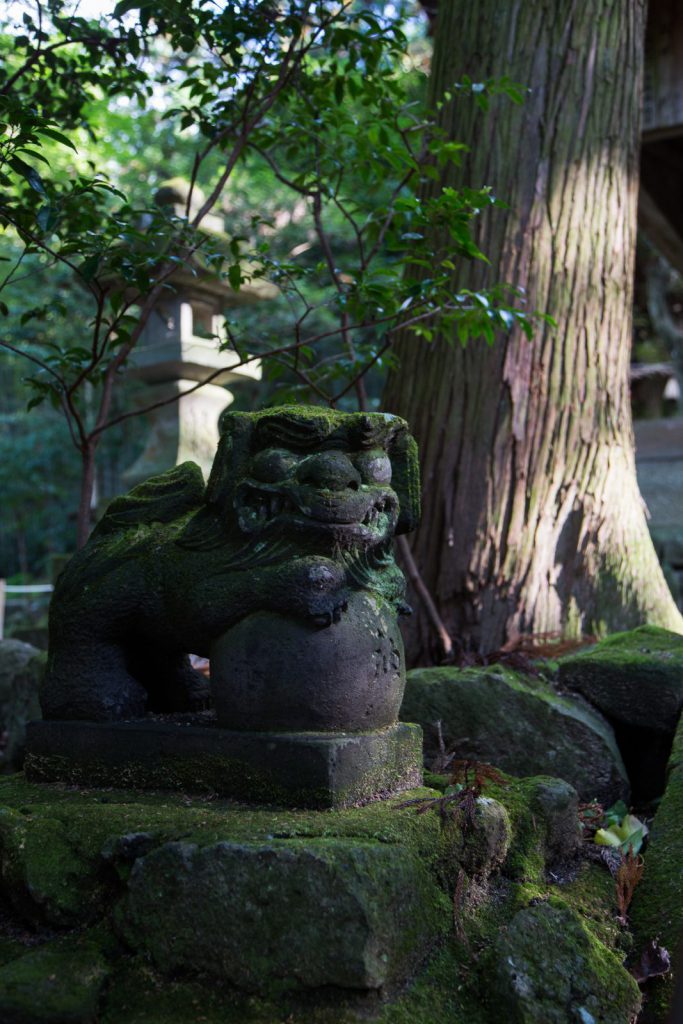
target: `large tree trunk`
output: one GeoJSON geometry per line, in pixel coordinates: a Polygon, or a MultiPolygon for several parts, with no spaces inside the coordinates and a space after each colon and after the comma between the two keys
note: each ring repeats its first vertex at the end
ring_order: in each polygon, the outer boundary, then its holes
{"type": "MultiPolygon", "coordinates": [[[[531,342],[518,329],[489,347],[477,340],[464,349],[443,339],[428,347],[408,335],[398,339],[400,366],[388,383],[383,407],[408,419],[420,443],[423,472],[423,525],[411,542],[415,559],[453,640],[482,651],[494,649],[518,633],[601,633],[650,621],[683,632],[683,622],[664,580],[651,543],[635,473],[628,379],[635,238],[644,0],[505,0],[452,0],[439,6],[432,83],[433,100],[466,73],[475,81],[506,75],[532,89],[521,107],[497,97],[486,115],[464,98],[444,109],[444,122],[452,136],[472,148],[462,167],[451,173],[450,184],[491,185],[510,210],[494,210],[479,224],[477,240],[492,264],[471,263],[458,271],[457,286],[477,287],[503,280],[527,289],[528,308],[550,312],[559,326],[538,326],[531,342]]],[[[416,614],[407,631],[412,662],[437,658],[439,645],[424,607],[417,602],[416,614]]]]}

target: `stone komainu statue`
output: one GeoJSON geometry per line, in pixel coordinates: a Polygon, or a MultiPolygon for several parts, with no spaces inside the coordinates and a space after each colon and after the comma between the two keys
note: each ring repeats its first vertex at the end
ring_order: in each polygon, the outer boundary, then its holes
{"type": "Polygon", "coordinates": [[[392,557],[392,536],[412,530],[419,519],[419,478],[416,446],[404,421],[386,414],[347,414],[295,405],[253,413],[223,414],[220,442],[207,486],[197,465],[188,462],[142,484],[112,502],[84,548],[74,556],[57,582],[51,607],[48,670],[41,698],[44,718],[106,720],[140,717],[147,712],[184,712],[207,706],[207,682],[190,668],[188,652],[211,657],[222,688],[239,692],[222,710],[218,693],[219,721],[231,727],[374,728],[394,720],[402,690],[403,657],[395,617],[404,607],[404,580],[392,557]],[[334,696],[321,695],[319,681],[342,665],[341,690],[347,689],[347,710],[340,713],[334,696]],[[257,669],[263,673],[261,699],[251,711],[244,711],[257,669]],[[363,695],[356,691],[356,649],[366,666],[363,695]],[[311,677],[299,694],[300,711],[292,692],[302,674],[311,677]],[[380,689],[385,676],[391,696],[383,711],[380,689]]]}

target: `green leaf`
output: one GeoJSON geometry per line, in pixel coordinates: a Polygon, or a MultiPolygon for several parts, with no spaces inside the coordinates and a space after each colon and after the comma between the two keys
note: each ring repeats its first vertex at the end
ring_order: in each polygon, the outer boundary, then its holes
{"type": "Polygon", "coordinates": [[[79,268],[81,275],[88,281],[92,280],[97,272],[100,262],[100,257],[98,253],[90,256],[82,262],[79,268]]]}
{"type": "Polygon", "coordinates": [[[30,187],[40,194],[45,196],[46,194],[42,179],[36,170],[15,155],[9,159],[9,163],[12,168],[26,180],[30,187]]]}
{"type": "Polygon", "coordinates": [[[628,808],[623,800],[620,800],[606,809],[604,817],[607,824],[619,824],[628,814],[628,808]]]}
{"type": "Polygon", "coordinates": [[[59,218],[58,211],[48,204],[44,204],[36,213],[36,221],[41,230],[46,233],[50,232],[57,222],[59,218]]]}
{"type": "Polygon", "coordinates": [[[121,0],[114,9],[113,16],[117,18],[121,18],[125,14],[134,9],[138,9],[145,5],[139,1],[141,0],[121,0]]]}
{"type": "Polygon", "coordinates": [[[228,279],[231,286],[235,291],[239,291],[242,283],[242,276],[241,269],[239,264],[232,264],[228,270],[228,279]]]}
{"type": "Polygon", "coordinates": [[[595,834],[595,843],[599,845],[617,848],[621,846],[622,841],[620,837],[615,834],[611,829],[598,829],[595,834]]]}
{"type": "Polygon", "coordinates": [[[597,844],[621,849],[626,854],[630,848],[634,855],[638,853],[648,832],[647,825],[635,816],[627,813],[619,823],[612,823],[606,828],[597,829],[594,840],[597,844]]]}
{"type": "Polygon", "coordinates": [[[38,130],[38,134],[46,136],[71,148],[74,152],[78,152],[74,144],[67,136],[56,130],[50,127],[43,127],[38,130]]]}
{"type": "Polygon", "coordinates": [[[38,160],[44,164],[49,167],[50,165],[48,159],[44,155],[33,149],[26,148],[23,149],[23,153],[38,160]]]}

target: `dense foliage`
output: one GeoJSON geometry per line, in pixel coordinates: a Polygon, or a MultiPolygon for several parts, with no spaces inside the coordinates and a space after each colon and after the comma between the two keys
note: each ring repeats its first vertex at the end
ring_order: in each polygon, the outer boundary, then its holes
{"type": "MultiPolygon", "coordinates": [[[[422,73],[411,64],[406,26],[395,5],[261,0],[227,4],[123,1],[98,18],[85,18],[65,0],[50,0],[21,12],[21,24],[7,24],[2,38],[0,176],[5,191],[0,210],[6,271],[0,282],[0,308],[11,324],[1,344],[10,357],[29,361],[30,407],[48,401],[63,414],[82,465],[78,539],[85,539],[95,475],[95,455],[107,430],[136,414],[116,399],[128,360],[151,312],[178,265],[192,258],[236,289],[265,274],[281,288],[281,299],[265,312],[233,318],[219,343],[243,360],[260,354],[271,380],[280,378],[271,398],[369,405],[364,377],[386,366],[396,330],[407,326],[429,341],[436,317],[456,322],[461,341],[529,320],[506,303],[502,292],[453,292],[452,273],[458,260],[483,258],[470,236],[469,221],[496,200],[489,189],[438,188],[422,200],[420,185],[439,180],[447,163],[459,160],[462,147],[442,135],[421,98],[422,73]],[[190,183],[186,209],[181,217],[151,203],[151,186],[172,173],[190,183]],[[209,212],[225,212],[228,201],[225,238],[201,229],[209,212]],[[35,278],[60,282],[56,290],[33,288],[35,278]],[[263,201],[248,209],[252,189],[263,201]]],[[[463,83],[458,89],[482,101],[487,89],[512,87],[463,83]]]]}

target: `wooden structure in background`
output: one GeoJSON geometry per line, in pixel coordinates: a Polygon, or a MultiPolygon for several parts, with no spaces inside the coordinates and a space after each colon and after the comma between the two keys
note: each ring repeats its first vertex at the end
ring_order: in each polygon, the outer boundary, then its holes
{"type": "MultiPolygon", "coordinates": [[[[646,42],[641,154],[641,182],[639,200],[639,229],[678,272],[683,275],[683,3],[679,0],[649,0],[646,42]]],[[[674,587],[679,606],[683,606],[683,417],[642,419],[634,422],[639,486],[649,512],[650,528],[660,557],[669,567],[669,581],[674,587]]]]}
{"type": "Polygon", "coordinates": [[[646,41],[641,160],[641,192],[639,206],[639,226],[656,247],[679,272],[683,274],[683,6],[679,0],[650,0],[646,41]]]}

